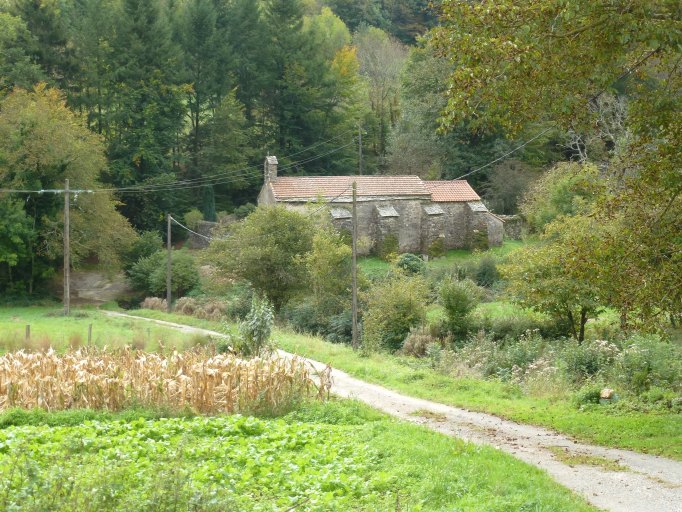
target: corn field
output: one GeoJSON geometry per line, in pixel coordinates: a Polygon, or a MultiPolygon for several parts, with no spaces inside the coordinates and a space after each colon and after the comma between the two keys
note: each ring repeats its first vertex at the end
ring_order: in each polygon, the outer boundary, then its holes
{"type": "Polygon", "coordinates": [[[189,408],[198,413],[228,413],[284,410],[293,402],[306,397],[325,398],[331,386],[330,368],[317,373],[301,358],[244,360],[228,354],[214,354],[204,348],[166,355],[136,351],[128,348],[116,351],[88,348],[57,355],[52,349],[42,352],[19,351],[0,356],[0,411],[13,407],[55,410],[74,408],[105,409],[115,411],[133,405],[180,409],[189,408]]]}

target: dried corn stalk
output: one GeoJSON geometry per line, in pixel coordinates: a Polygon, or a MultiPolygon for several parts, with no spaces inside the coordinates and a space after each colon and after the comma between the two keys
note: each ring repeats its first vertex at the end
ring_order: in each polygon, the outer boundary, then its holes
{"type": "Polygon", "coordinates": [[[0,356],[0,410],[14,407],[56,410],[71,408],[90,408],[116,410],[132,405],[178,408],[188,407],[199,413],[234,412],[251,412],[259,410],[278,410],[299,399],[312,396],[323,398],[328,395],[331,384],[330,371],[316,372],[300,357],[244,360],[228,354],[212,354],[205,350],[198,349],[167,355],[135,351],[128,348],[114,352],[89,348],[74,351],[61,355],[51,350],[44,352],[30,352],[20,351],[0,356]]]}

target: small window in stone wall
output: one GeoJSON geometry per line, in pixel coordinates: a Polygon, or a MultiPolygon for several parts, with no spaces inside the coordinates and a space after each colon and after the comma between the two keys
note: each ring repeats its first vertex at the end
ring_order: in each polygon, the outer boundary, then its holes
{"type": "Polygon", "coordinates": [[[386,218],[399,217],[399,214],[396,209],[392,206],[376,206],[377,214],[382,218],[386,218]]]}
{"type": "Polygon", "coordinates": [[[330,213],[333,219],[335,220],[348,219],[352,218],[352,214],[351,213],[348,209],[342,208],[331,208],[330,213]]]}
{"type": "Polygon", "coordinates": [[[438,205],[428,205],[424,207],[424,211],[427,215],[434,216],[440,215],[444,214],[444,210],[438,205]]]}

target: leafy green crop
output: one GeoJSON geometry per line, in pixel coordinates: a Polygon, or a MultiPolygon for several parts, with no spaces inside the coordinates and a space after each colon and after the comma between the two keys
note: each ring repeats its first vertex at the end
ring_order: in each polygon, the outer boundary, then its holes
{"type": "Polygon", "coordinates": [[[16,427],[0,431],[0,509],[7,510],[232,510],[286,510],[295,505],[305,503],[306,510],[346,510],[351,502],[362,506],[377,501],[376,479],[364,476],[377,459],[377,453],[369,448],[356,445],[356,436],[348,427],[310,424],[287,424],[283,421],[265,421],[249,417],[233,416],[208,418],[119,421],[108,422],[88,421],[76,427],[16,427]]]}
{"type": "Polygon", "coordinates": [[[400,509],[414,511],[461,510],[592,511],[583,501],[550,480],[546,474],[492,448],[474,446],[407,424],[396,422],[355,401],[334,401],[326,403],[310,402],[282,419],[268,420],[237,416],[148,419],[117,412],[94,421],[78,410],[49,415],[49,427],[42,415],[26,415],[19,425],[0,429],[0,510],[29,512],[38,511],[136,511],[384,511],[400,509]]]}

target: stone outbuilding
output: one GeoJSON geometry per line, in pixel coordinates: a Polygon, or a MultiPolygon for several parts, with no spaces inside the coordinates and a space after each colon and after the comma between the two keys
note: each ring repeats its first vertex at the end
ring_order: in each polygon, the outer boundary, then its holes
{"type": "Polygon", "coordinates": [[[482,239],[492,246],[501,244],[504,232],[503,221],[488,211],[478,195],[465,180],[435,181],[426,181],[416,176],[373,175],[367,176],[324,176],[280,177],[277,173],[277,159],[273,156],[267,156],[264,167],[264,183],[258,198],[258,205],[281,205],[294,210],[307,211],[313,203],[320,203],[329,213],[333,224],[337,229],[351,231],[352,183],[357,182],[357,194],[358,235],[362,252],[368,252],[379,247],[389,236],[397,242],[399,251],[426,255],[435,244],[442,245],[444,249],[467,248],[477,245],[482,239]]]}

